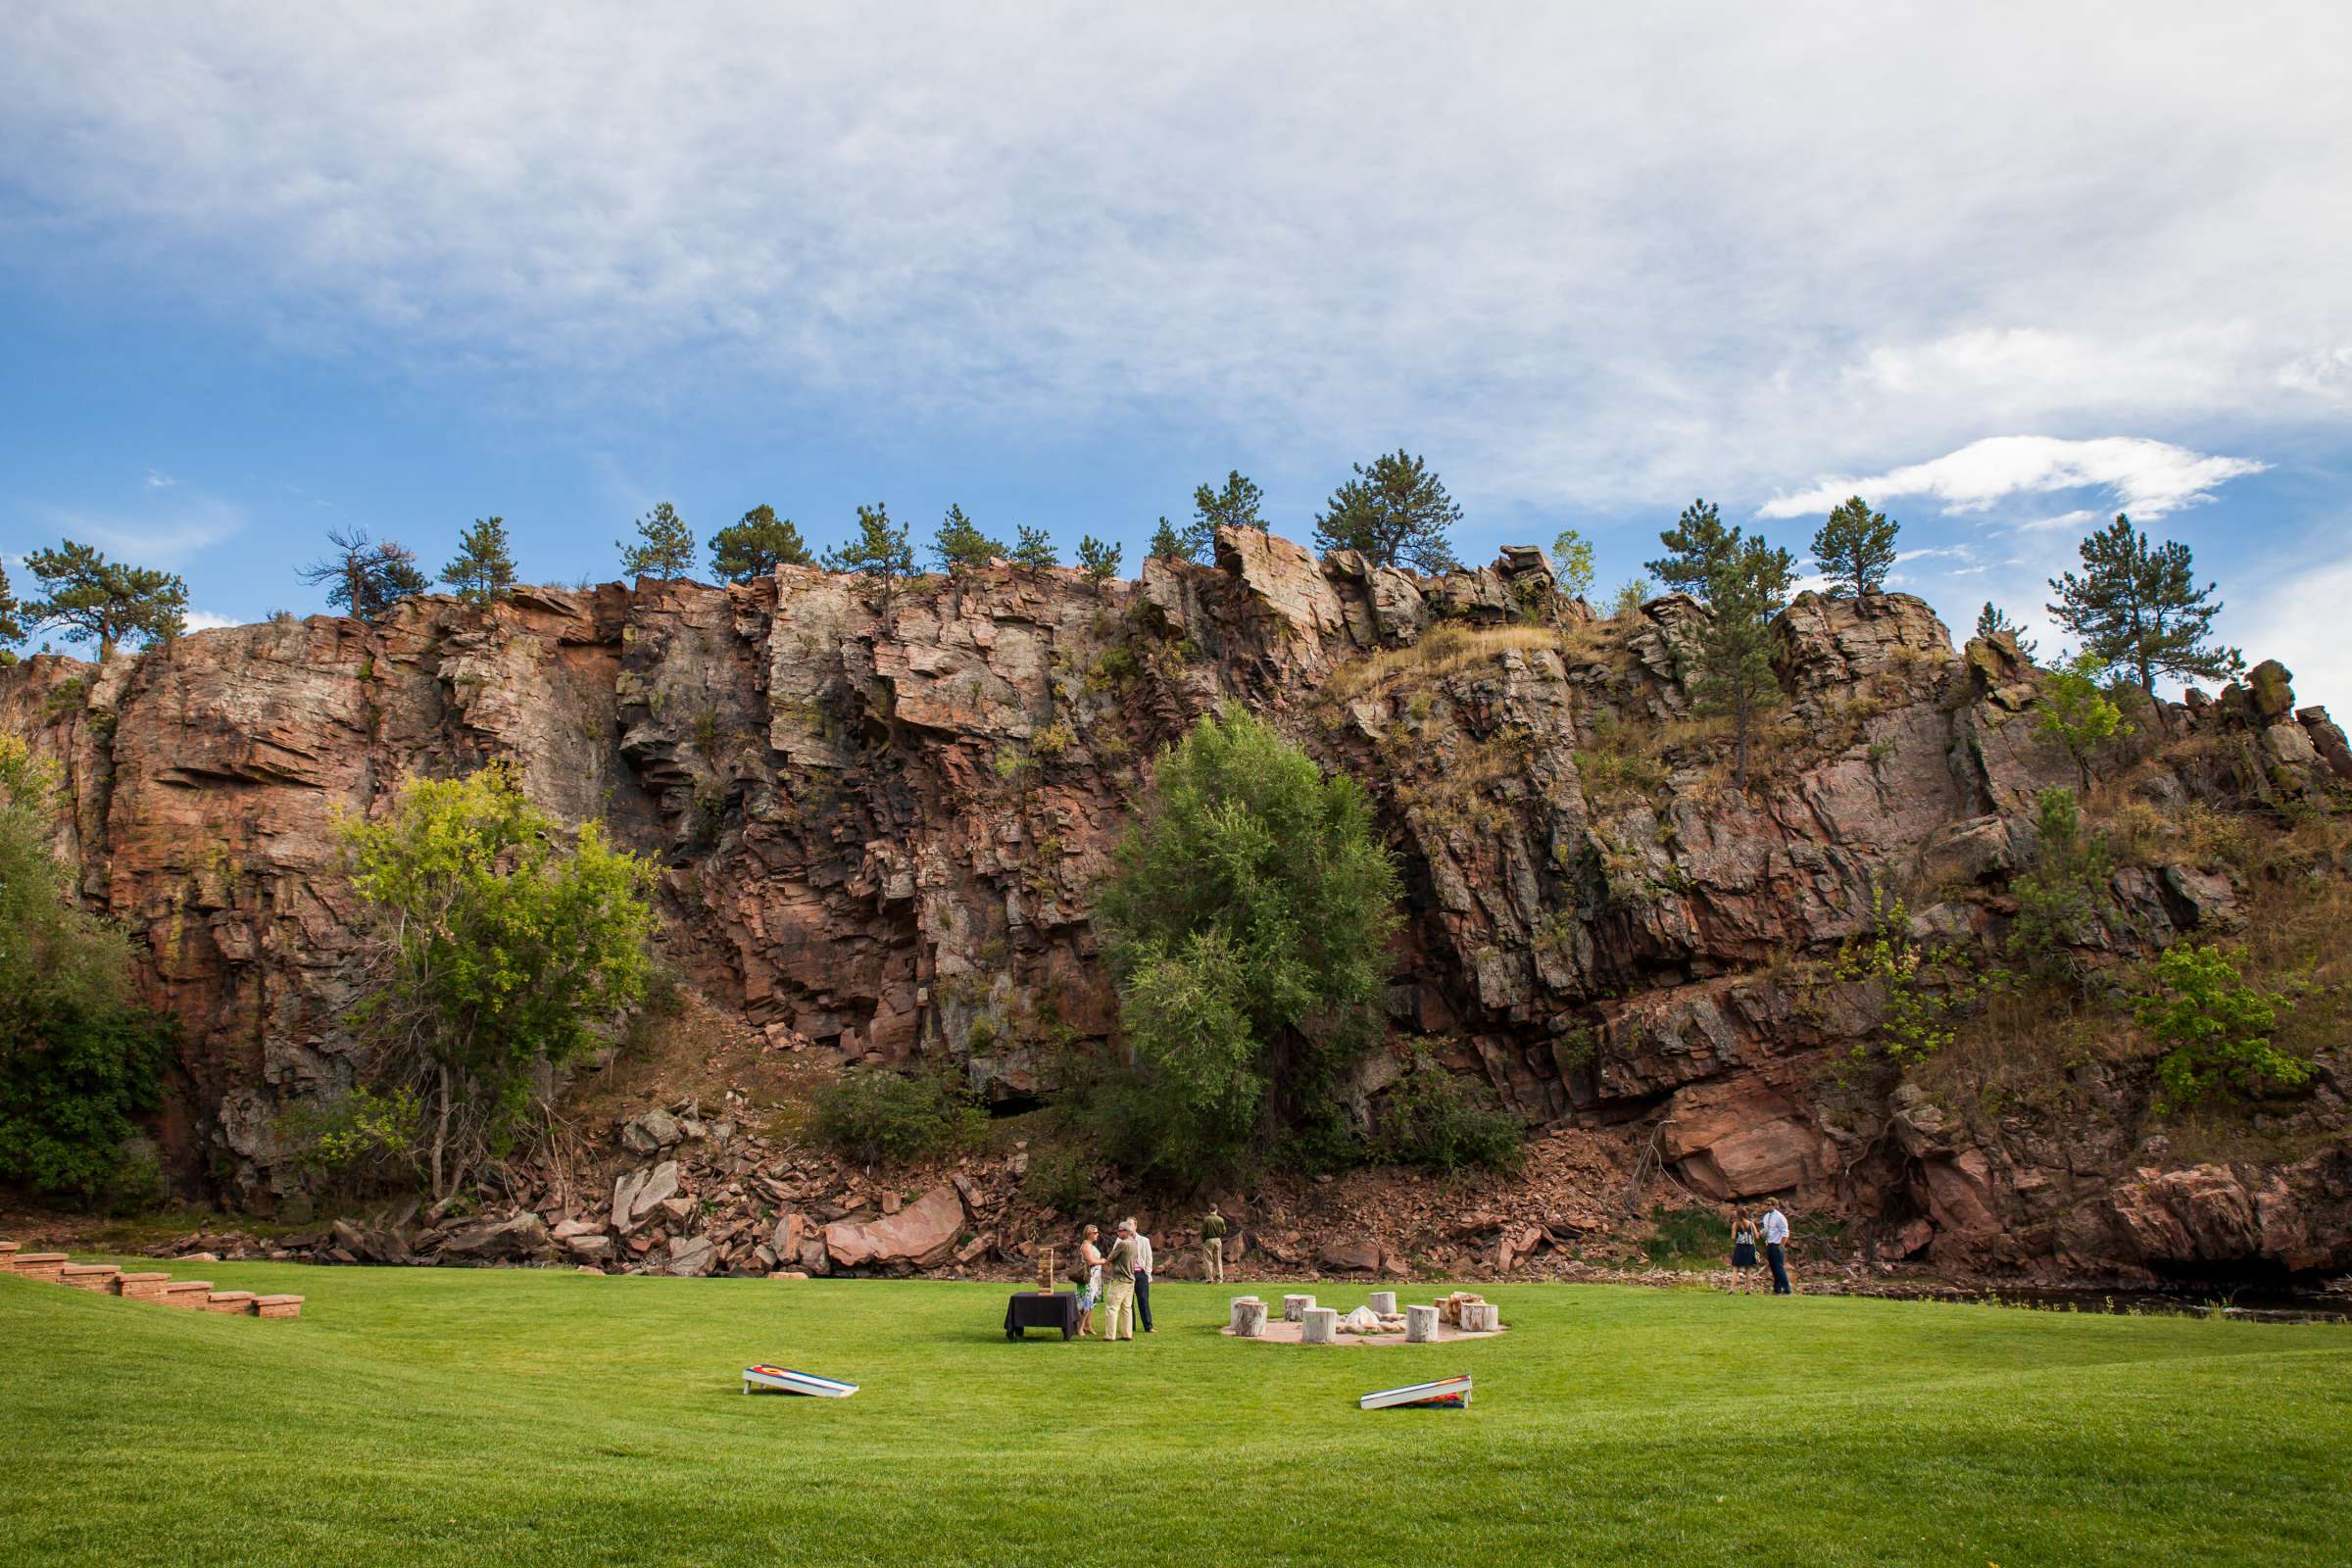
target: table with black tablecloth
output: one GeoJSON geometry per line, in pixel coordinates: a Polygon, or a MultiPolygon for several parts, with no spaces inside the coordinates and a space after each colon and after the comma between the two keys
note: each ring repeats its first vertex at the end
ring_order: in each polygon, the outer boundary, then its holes
{"type": "Polygon", "coordinates": [[[1064,1341],[1074,1337],[1080,1317],[1079,1297],[1075,1292],[1041,1293],[1034,1291],[1013,1293],[1008,1301],[1004,1321],[1004,1332],[1008,1339],[1019,1340],[1030,1327],[1058,1328],[1064,1341]]]}

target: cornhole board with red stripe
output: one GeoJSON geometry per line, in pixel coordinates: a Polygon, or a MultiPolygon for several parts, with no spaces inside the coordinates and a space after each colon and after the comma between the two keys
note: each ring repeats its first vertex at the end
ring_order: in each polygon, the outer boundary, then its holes
{"type": "Polygon", "coordinates": [[[1371,1409],[1406,1407],[1464,1408],[1471,1401],[1473,1378],[1465,1374],[1447,1378],[1371,1393],[1359,1397],[1359,1409],[1371,1409]]]}
{"type": "Polygon", "coordinates": [[[744,1394],[774,1393],[822,1397],[846,1398],[858,1393],[858,1385],[765,1364],[758,1364],[744,1368],[744,1394]]]}

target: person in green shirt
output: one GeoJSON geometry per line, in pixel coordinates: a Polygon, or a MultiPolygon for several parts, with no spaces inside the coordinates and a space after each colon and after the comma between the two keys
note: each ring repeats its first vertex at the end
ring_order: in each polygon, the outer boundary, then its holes
{"type": "Polygon", "coordinates": [[[1204,1256],[1204,1278],[1213,1283],[1222,1283],[1224,1279],[1224,1241],[1229,1229],[1228,1222],[1213,1202],[1210,1208],[1200,1220],[1198,1228],[1202,1241],[1204,1256]]]}

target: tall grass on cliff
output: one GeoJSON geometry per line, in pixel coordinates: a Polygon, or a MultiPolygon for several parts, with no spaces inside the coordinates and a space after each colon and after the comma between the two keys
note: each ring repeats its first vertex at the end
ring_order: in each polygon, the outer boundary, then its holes
{"type": "Polygon", "coordinates": [[[544,1086],[548,1069],[592,1049],[617,1017],[644,997],[651,974],[651,865],[610,846],[593,820],[568,831],[527,801],[514,768],[494,763],[464,779],[411,781],[386,818],[343,824],[353,888],[371,912],[371,986],[353,1017],[377,1045],[379,1070],[388,1086],[412,1088],[426,1106],[423,1155],[436,1199],[455,1191],[485,1157],[505,1153],[528,1127],[535,1079],[544,1086]]]}
{"type": "Polygon", "coordinates": [[[136,1153],[137,1119],[158,1105],[169,1042],[167,1021],[135,1004],[129,989],[129,949],[122,932],[68,903],[68,874],[52,854],[54,770],[15,735],[0,733],[0,1182],[26,1184],[47,1194],[121,1205],[158,1197],[156,1160],[136,1153]]]}
{"type": "Polygon", "coordinates": [[[1229,704],[1163,755],[1142,813],[1122,845],[1098,907],[1132,1053],[1132,1071],[1096,1089],[1094,1118],[1116,1157],[1143,1173],[1193,1176],[1242,1163],[1248,1152],[1284,1144],[1309,1151],[1346,1141],[1327,1092],[1338,1069],[1375,1039],[1399,889],[1397,872],[1374,835],[1367,800],[1351,778],[1326,777],[1305,754],[1247,711],[1229,704]]]}

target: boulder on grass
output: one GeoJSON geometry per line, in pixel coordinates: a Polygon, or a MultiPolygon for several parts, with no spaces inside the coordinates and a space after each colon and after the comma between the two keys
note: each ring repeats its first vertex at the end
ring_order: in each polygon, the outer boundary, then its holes
{"type": "Polygon", "coordinates": [[[699,1277],[711,1273],[715,1261],[713,1245],[707,1235],[672,1240],[665,1272],[677,1277],[699,1277]]]}
{"type": "Polygon", "coordinates": [[[961,1201],[951,1185],[941,1184],[893,1215],[863,1223],[836,1222],[824,1227],[825,1251],[833,1264],[843,1268],[935,1267],[949,1260],[966,1219],[961,1201]]]}

